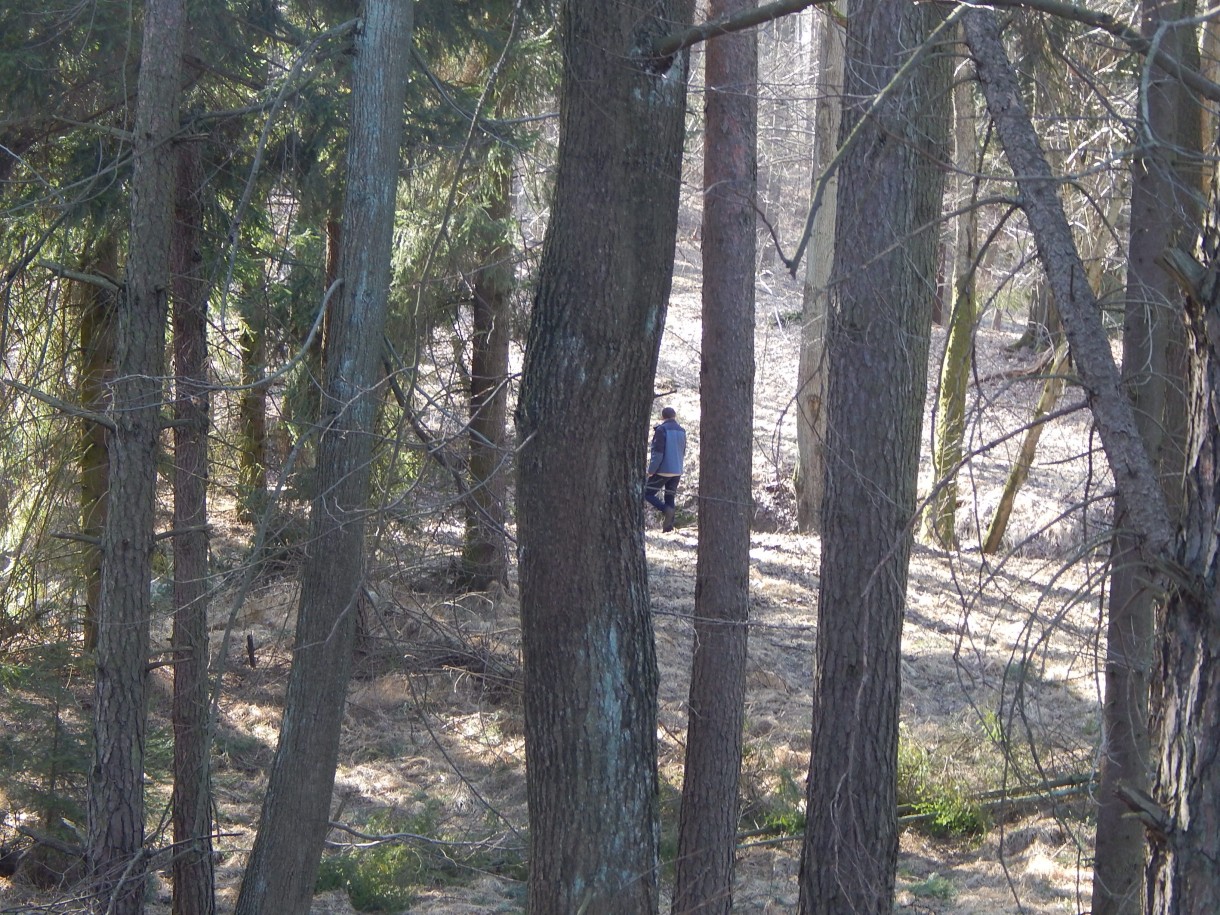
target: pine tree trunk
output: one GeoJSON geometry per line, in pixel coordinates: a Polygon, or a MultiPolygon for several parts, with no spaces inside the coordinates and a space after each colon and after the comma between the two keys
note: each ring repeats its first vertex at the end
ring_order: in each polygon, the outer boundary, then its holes
{"type": "MultiPolygon", "coordinates": [[[[738,782],[742,749],[749,605],[749,562],[752,489],[755,286],[755,231],[757,100],[752,90],[757,78],[757,43],[752,31],[717,38],[707,46],[702,245],[703,276],[700,393],[700,488],[718,497],[699,501],[699,538],[695,591],[695,638],[688,708],[688,726],[673,912],[730,913],[732,906],[732,884],[738,814],[738,782]]],[[[713,0],[708,15],[715,18],[753,7],[753,0],[713,0]]]]}
{"type": "Polygon", "coordinates": [[[692,2],[665,0],[647,8],[619,0],[573,0],[564,6],[560,24],[564,55],[559,154],[553,210],[543,255],[518,407],[518,519],[530,845],[529,910],[536,915],[656,912],[658,905],[659,786],[656,765],[657,672],[647,588],[642,500],[652,386],[671,283],[685,112],[686,54],[659,60],[641,53],[653,40],[691,21],[692,2]]]}
{"type": "MultiPolygon", "coordinates": [[[[483,266],[477,271],[473,283],[473,317],[470,386],[469,457],[470,491],[467,496],[463,565],[468,585],[477,590],[484,590],[496,582],[507,585],[509,565],[508,542],[505,530],[508,467],[505,448],[507,412],[511,301],[514,268],[511,247],[502,240],[485,251],[483,266]]],[[[489,165],[493,172],[494,189],[485,216],[498,228],[511,217],[511,158],[507,153],[489,165]]]]}
{"type": "Polygon", "coordinates": [[[935,164],[947,155],[948,57],[932,50],[863,122],[862,110],[891,79],[909,49],[923,44],[938,15],[932,8],[895,0],[854,0],[847,8],[847,55],[843,138],[861,124],[840,170],[834,266],[826,340],[829,358],[826,472],[810,771],[807,792],[807,824],[800,871],[800,911],[809,915],[891,912],[898,841],[895,810],[901,635],[912,533],[938,237],[932,230],[941,211],[943,179],[935,164]]]}
{"type": "Polygon", "coordinates": [[[174,416],[174,570],[173,685],[174,775],[172,819],[175,854],[173,858],[173,915],[210,915],[215,911],[209,749],[208,542],[207,507],[209,404],[207,363],[207,287],[200,248],[203,176],[199,143],[189,142],[178,147],[177,201],[171,252],[173,283],[173,338],[175,377],[174,416]]]}
{"type": "MultiPolygon", "coordinates": [[[[83,622],[83,649],[88,652],[96,650],[102,576],[101,536],[105,526],[109,484],[108,432],[101,424],[85,420],[81,432],[80,482],[81,496],[81,532],[89,537],[97,538],[99,544],[86,543],[82,550],[82,568],[85,581],[85,608],[83,622]]],[[[116,310],[116,296],[113,291],[77,284],[82,311],[80,327],[80,400],[83,408],[99,415],[107,410],[109,386],[113,378],[116,310]]],[[[115,278],[119,273],[117,243],[114,233],[109,233],[102,239],[84,267],[85,272],[115,278]]]]}
{"type": "Polygon", "coordinates": [[[177,127],[180,63],[187,22],[185,0],[151,0],[145,8],[131,179],[131,226],[125,286],[119,307],[116,341],[116,372],[110,416],[115,426],[111,439],[108,513],[102,542],[103,568],[96,662],[94,762],[90,780],[88,854],[95,912],[111,915],[139,915],[144,907],[146,868],[144,857],[144,764],[146,691],[149,654],[150,590],[165,332],[176,155],[170,140],[177,127]]]}
{"type": "MultiPolygon", "coordinates": [[[[798,467],[795,480],[799,529],[806,533],[820,531],[825,481],[824,455],[826,426],[826,368],[825,336],[830,278],[833,261],[838,178],[836,172],[827,180],[811,232],[810,256],[803,289],[802,335],[798,369],[797,414],[798,467]]],[[[833,14],[821,15],[819,31],[819,73],[815,111],[815,141],[813,179],[815,188],[838,147],[841,120],[845,32],[833,14]]]]}
{"type": "MultiPolygon", "coordinates": [[[[1185,328],[1179,318],[1183,295],[1157,261],[1164,249],[1198,234],[1199,209],[1191,196],[1198,192],[1201,142],[1199,108],[1179,81],[1153,71],[1138,111],[1147,113],[1145,133],[1166,143],[1149,147],[1133,162],[1131,209],[1122,377],[1133,403],[1139,432],[1162,477],[1166,500],[1178,521],[1182,502],[1181,480],[1185,467],[1185,328]],[[1194,161],[1179,151],[1195,150],[1194,161]]],[[[1120,797],[1120,789],[1148,793],[1152,760],[1148,722],[1149,683],[1153,661],[1156,594],[1149,587],[1158,576],[1142,564],[1138,544],[1128,525],[1128,512],[1121,496],[1116,501],[1108,601],[1103,731],[1091,908],[1096,915],[1137,915],[1143,908],[1142,878],[1145,848],[1144,829],[1120,797]]],[[[1185,20],[1193,14],[1193,4],[1145,2],[1143,32],[1151,36],[1164,21],[1185,20]]],[[[1164,34],[1165,47],[1180,61],[1198,55],[1194,28],[1179,27],[1164,34]]]]}
{"type": "Polygon", "coordinates": [[[394,210],[403,128],[403,109],[413,21],[413,6],[393,0],[369,0],[356,41],[352,88],[352,111],[339,278],[343,283],[329,320],[316,494],[312,507],[308,560],[304,563],[293,659],[277,751],[272,765],[259,828],[236,905],[238,915],[308,911],[328,824],[345,699],[364,578],[364,520],[368,507],[372,442],[389,282],[394,210]]]}

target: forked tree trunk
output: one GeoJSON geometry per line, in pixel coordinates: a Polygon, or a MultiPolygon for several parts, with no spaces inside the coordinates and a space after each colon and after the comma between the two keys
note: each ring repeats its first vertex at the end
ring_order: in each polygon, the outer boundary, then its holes
{"type": "Polygon", "coordinates": [[[389,283],[395,197],[414,7],[396,0],[368,0],[356,41],[351,94],[352,108],[339,280],[343,283],[329,320],[316,494],[312,506],[309,558],[304,564],[293,658],[279,740],[268,783],[261,820],[235,910],[241,915],[307,912],[328,827],[340,733],[364,576],[364,520],[368,510],[371,451],[389,283]]]}
{"type": "Polygon", "coordinates": [[[939,13],[933,8],[900,0],[855,0],[847,5],[847,55],[843,139],[860,124],[841,167],[827,337],[829,373],[825,492],[807,820],[800,875],[800,911],[806,915],[891,912],[898,841],[895,811],[901,636],[913,522],[937,250],[937,219],[941,211],[943,178],[935,164],[946,156],[949,77],[948,56],[931,45],[899,84],[890,87],[900,62],[926,41],[939,13]],[[864,107],[886,86],[890,90],[864,119],[864,107]]]}
{"type": "Polygon", "coordinates": [[[179,72],[187,21],[185,0],[151,0],[145,7],[133,148],[129,255],[116,332],[116,375],[111,412],[109,503],[102,543],[103,569],[97,650],[94,719],[94,756],[88,804],[88,856],[95,912],[110,915],[138,915],[143,911],[147,868],[144,855],[144,767],[146,691],[149,655],[150,592],[165,331],[176,157],[171,139],[178,125],[179,72]]]}
{"type": "Polygon", "coordinates": [[[518,520],[530,848],[529,910],[536,915],[656,912],[658,905],[659,786],[656,765],[657,672],[645,564],[642,499],[652,387],[671,284],[685,113],[686,54],[657,59],[648,52],[653,40],[690,22],[691,0],[660,0],[646,8],[625,0],[572,0],[564,5],[560,26],[564,52],[560,137],[553,210],[543,254],[518,407],[518,520]]]}
{"type": "Polygon", "coordinates": [[[174,562],[173,691],[172,717],[174,738],[172,821],[175,852],[173,859],[173,915],[211,915],[215,909],[211,803],[207,608],[209,591],[207,513],[209,402],[207,367],[207,289],[201,251],[203,173],[199,142],[186,142],[178,148],[177,198],[171,256],[173,282],[174,418],[174,562]]]}
{"type": "MultiPolygon", "coordinates": [[[[754,381],[756,137],[757,133],[757,43],[753,31],[714,38],[707,46],[702,241],[703,262],[699,487],[717,498],[698,500],[699,536],[695,590],[695,636],[688,709],[688,727],[673,907],[674,913],[730,913],[738,812],[738,784],[742,747],[748,626],[754,381]]],[[[755,7],[754,0],[713,0],[708,15],[714,18],[755,7]]]]}

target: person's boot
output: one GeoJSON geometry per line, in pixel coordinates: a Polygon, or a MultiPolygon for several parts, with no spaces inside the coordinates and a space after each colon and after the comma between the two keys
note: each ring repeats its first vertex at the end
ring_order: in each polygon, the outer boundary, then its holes
{"type": "Polygon", "coordinates": [[[669,532],[673,530],[674,526],[675,508],[671,506],[664,509],[664,519],[663,532],[669,532]]]}

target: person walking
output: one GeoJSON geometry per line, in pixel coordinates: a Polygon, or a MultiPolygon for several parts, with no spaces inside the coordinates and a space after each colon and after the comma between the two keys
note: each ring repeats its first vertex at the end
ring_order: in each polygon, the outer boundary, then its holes
{"type": "Polygon", "coordinates": [[[677,422],[675,409],[667,406],[662,411],[662,422],[654,428],[647,482],[644,491],[644,498],[664,516],[663,532],[673,531],[675,512],[675,497],[683,470],[686,444],[686,430],[677,422]],[[664,501],[659,495],[664,490],[664,501]]]}

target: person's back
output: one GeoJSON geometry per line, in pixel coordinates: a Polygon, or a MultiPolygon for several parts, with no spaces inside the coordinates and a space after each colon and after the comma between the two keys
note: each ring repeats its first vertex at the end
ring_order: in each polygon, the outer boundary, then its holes
{"type": "Polygon", "coordinates": [[[644,493],[645,499],[665,516],[663,530],[667,532],[673,529],[676,506],[675,496],[680,478],[683,472],[686,443],[686,432],[676,419],[676,411],[671,407],[665,407],[662,412],[662,423],[654,427],[647,481],[644,493]],[[658,494],[662,489],[665,494],[663,502],[658,494]]]}

